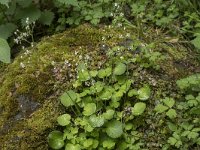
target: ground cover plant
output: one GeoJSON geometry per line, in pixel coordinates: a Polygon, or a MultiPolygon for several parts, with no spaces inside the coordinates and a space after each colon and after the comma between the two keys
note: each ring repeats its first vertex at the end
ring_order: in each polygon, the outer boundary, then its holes
{"type": "Polygon", "coordinates": [[[152,90],[148,82],[144,83],[135,84],[134,70],[131,66],[138,63],[143,68],[151,68],[156,69],[153,71],[159,70],[158,62],[162,58],[160,53],[156,52],[152,53],[149,58],[142,57],[145,53],[149,53],[149,49],[141,48],[140,55],[133,55],[136,51],[132,46],[128,49],[124,47],[115,47],[107,51],[108,62],[105,63],[103,68],[96,70],[90,70],[84,62],[80,63],[77,68],[77,77],[73,84],[73,88],[63,93],[60,98],[61,102],[66,108],[66,113],[59,116],[57,119],[58,124],[63,127],[63,131],[56,130],[51,132],[48,137],[48,141],[51,148],[58,149],[65,147],[65,149],[134,149],[170,149],[174,148],[181,149],[198,148],[200,143],[200,138],[199,133],[200,129],[199,124],[199,83],[200,79],[198,74],[177,81],[178,88],[182,89],[176,92],[176,96],[164,95],[161,99],[155,101],[155,96],[160,92],[152,90]],[[155,138],[152,142],[148,141],[153,134],[155,138]],[[149,124],[153,124],[153,128],[149,131],[149,124]],[[146,65],[147,61],[149,63],[153,65],[146,65]],[[154,55],[159,57],[152,58],[154,55]],[[184,93],[186,89],[188,93],[184,93]]]}
{"type": "Polygon", "coordinates": [[[199,14],[200,3],[196,0],[165,0],[155,0],[151,1],[145,0],[94,0],[1,0],[0,5],[0,61],[4,62],[0,64],[0,103],[0,149],[49,149],[104,149],[135,150],[160,149],[164,150],[177,149],[185,150],[189,149],[200,150],[200,76],[199,72],[200,26],[199,14]],[[67,31],[46,38],[37,44],[41,37],[60,32],[65,30],[67,31]]]}

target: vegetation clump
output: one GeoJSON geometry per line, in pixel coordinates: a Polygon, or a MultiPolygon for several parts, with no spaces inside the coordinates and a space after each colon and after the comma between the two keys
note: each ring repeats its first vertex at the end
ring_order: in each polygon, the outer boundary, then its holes
{"type": "MultiPolygon", "coordinates": [[[[162,143],[168,140],[170,133],[165,123],[179,116],[179,112],[176,110],[175,105],[167,105],[161,100],[167,98],[177,100],[182,96],[181,92],[177,93],[177,89],[175,85],[176,80],[186,75],[191,74],[198,65],[195,59],[191,61],[191,54],[188,53],[185,47],[174,44],[172,48],[164,42],[157,43],[153,40],[147,37],[142,40],[138,40],[136,30],[117,28],[110,26],[92,27],[86,24],[75,28],[69,29],[62,33],[45,38],[32,48],[25,49],[16,57],[14,62],[6,67],[3,74],[0,78],[1,85],[0,90],[0,110],[1,116],[0,125],[1,139],[0,144],[3,149],[12,149],[19,146],[22,149],[48,149],[48,141],[51,148],[58,149],[64,147],[80,148],[80,146],[86,149],[93,148],[102,148],[113,149],[117,146],[124,148],[132,149],[149,147],[152,148],[158,148],[162,146],[173,146],[170,142],[162,143]],[[169,108],[163,113],[158,113],[155,108],[158,102],[169,108]],[[59,131],[55,124],[56,120],[64,128],[63,132],[59,131]],[[189,67],[186,68],[182,63],[190,61],[189,67]],[[52,127],[58,130],[53,132],[48,135],[52,127]],[[64,107],[62,107],[57,97],[61,95],[60,99],[64,107]],[[172,49],[180,53],[172,53],[172,49]],[[73,141],[72,136],[78,137],[73,141]],[[85,143],[81,143],[82,139],[85,139],[85,143]],[[174,109],[178,115],[174,115],[174,109]],[[154,144],[156,140],[160,144],[154,144]],[[160,118],[159,122],[156,118],[160,118]]],[[[193,144],[187,147],[194,146],[197,142],[193,144]]],[[[147,32],[151,32],[150,28],[147,32]]]]}

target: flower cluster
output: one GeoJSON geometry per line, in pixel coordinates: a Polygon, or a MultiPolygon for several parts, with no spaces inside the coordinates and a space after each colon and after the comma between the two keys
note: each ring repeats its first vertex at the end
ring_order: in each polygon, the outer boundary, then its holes
{"type": "Polygon", "coordinates": [[[52,72],[54,73],[53,77],[54,75],[55,79],[61,82],[67,79],[71,79],[73,78],[72,67],[71,69],[72,65],[68,60],[65,60],[65,62],[61,64],[56,63],[56,61],[55,63],[53,60],[51,64],[55,67],[52,69],[52,72]]]}
{"type": "Polygon", "coordinates": [[[34,45],[33,30],[35,26],[35,22],[30,22],[29,18],[26,18],[26,22],[25,20],[26,23],[25,30],[24,32],[20,31],[17,29],[14,33],[14,35],[17,37],[14,39],[14,43],[18,44],[22,44],[22,42],[25,42],[29,44],[33,47],[34,45]],[[31,41],[28,40],[31,38],[31,41]]]}

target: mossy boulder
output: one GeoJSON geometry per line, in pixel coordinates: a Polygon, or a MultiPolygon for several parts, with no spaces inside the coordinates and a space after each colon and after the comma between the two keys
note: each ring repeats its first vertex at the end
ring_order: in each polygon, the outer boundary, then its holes
{"type": "Polygon", "coordinates": [[[0,145],[0,149],[24,150],[31,149],[39,149],[44,150],[49,148],[46,139],[49,132],[56,127],[56,118],[65,110],[60,104],[59,97],[62,92],[68,89],[72,86],[72,82],[76,76],[76,67],[79,62],[89,62],[91,68],[100,68],[107,61],[106,52],[113,47],[120,46],[129,47],[137,49],[135,54],[139,55],[143,55],[140,51],[140,46],[144,47],[149,44],[149,53],[158,51],[166,59],[160,59],[154,63],[154,58],[149,59],[151,56],[142,56],[141,64],[132,66],[137,75],[137,84],[147,82],[153,86],[155,91],[160,91],[161,94],[174,94],[173,88],[175,80],[193,73],[199,65],[193,58],[193,54],[189,54],[187,48],[177,43],[171,41],[163,36],[156,36],[156,33],[150,30],[142,38],[142,40],[138,40],[136,32],[129,29],[124,29],[105,27],[94,28],[88,25],[83,25],[76,28],[72,28],[62,33],[43,38],[37,45],[32,48],[28,48],[18,55],[13,62],[0,73],[0,145]],[[159,69],[154,66],[159,64],[159,69]],[[134,47],[133,43],[138,46],[134,47]],[[147,65],[152,62],[150,66],[147,65]]]}

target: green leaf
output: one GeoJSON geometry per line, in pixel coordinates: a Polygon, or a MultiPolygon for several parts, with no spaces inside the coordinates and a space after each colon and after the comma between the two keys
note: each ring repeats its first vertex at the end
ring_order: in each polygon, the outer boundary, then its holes
{"type": "Polygon", "coordinates": [[[96,77],[98,73],[98,71],[94,70],[93,71],[89,71],[90,76],[92,77],[96,77]]]}
{"type": "Polygon", "coordinates": [[[47,11],[42,12],[40,18],[39,19],[40,23],[44,24],[45,25],[51,25],[52,22],[54,18],[54,13],[50,11],[46,10],[47,11]]]}
{"type": "Polygon", "coordinates": [[[194,132],[189,132],[188,137],[187,135],[188,139],[194,139],[198,138],[199,134],[200,133],[194,132]]]}
{"type": "Polygon", "coordinates": [[[17,2],[20,6],[24,8],[29,6],[33,3],[32,2],[31,0],[17,0],[17,2]]]}
{"type": "Polygon", "coordinates": [[[200,35],[198,35],[195,39],[190,42],[198,49],[200,49],[200,35]]]}
{"type": "Polygon", "coordinates": [[[126,123],[125,126],[125,130],[131,130],[133,128],[133,124],[131,123],[126,123]]]}
{"type": "Polygon", "coordinates": [[[93,139],[93,143],[92,147],[93,149],[97,149],[98,145],[99,145],[99,141],[95,139],[93,139]]]}
{"type": "Polygon", "coordinates": [[[0,25],[0,38],[2,38],[6,40],[9,38],[7,37],[10,37],[17,27],[15,24],[11,23],[8,23],[0,25]]]}
{"type": "Polygon", "coordinates": [[[118,63],[114,69],[114,73],[113,71],[114,75],[121,75],[125,73],[126,69],[126,65],[123,63],[118,63]]]}
{"type": "Polygon", "coordinates": [[[10,48],[6,40],[1,38],[0,39],[0,61],[4,62],[5,63],[10,63],[11,62],[10,57],[10,48]]]}
{"type": "Polygon", "coordinates": [[[102,116],[91,115],[89,118],[90,125],[95,128],[95,127],[99,127],[103,126],[104,122],[104,117],[102,116]]]}
{"type": "Polygon", "coordinates": [[[101,78],[109,77],[112,73],[112,69],[113,68],[109,67],[105,69],[100,69],[98,72],[98,77],[101,78]]]}
{"type": "Polygon", "coordinates": [[[133,115],[136,115],[137,116],[142,114],[146,108],[146,104],[142,102],[139,102],[135,104],[132,110],[133,115]]]}
{"type": "Polygon", "coordinates": [[[90,79],[90,75],[87,69],[82,69],[78,71],[78,78],[77,76],[78,80],[82,81],[86,81],[90,79]]]}
{"type": "Polygon", "coordinates": [[[83,144],[84,148],[88,148],[92,146],[93,144],[93,139],[89,138],[89,139],[84,140],[83,144]]]}
{"type": "Polygon", "coordinates": [[[48,136],[48,142],[49,146],[53,149],[60,149],[64,146],[63,133],[59,131],[52,131],[48,136]]]}
{"type": "Polygon", "coordinates": [[[126,82],[120,87],[120,91],[124,92],[122,93],[128,93],[126,92],[130,89],[132,82],[133,84],[133,80],[126,80],[126,82]]]}
{"type": "Polygon", "coordinates": [[[177,141],[178,140],[173,137],[171,137],[168,139],[168,143],[171,145],[175,145],[177,141]]]}
{"type": "Polygon", "coordinates": [[[29,18],[29,22],[32,23],[36,21],[40,18],[41,14],[41,11],[35,6],[33,5],[29,5],[31,6],[21,9],[19,9],[16,13],[16,19],[22,19],[21,22],[23,26],[26,26],[27,25],[26,20],[28,18],[29,18]]]}
{"type": "Polygon", "coordinates": [[[113,89],[112,87],[108,86],[107,87],[106,86],[102,92],[101,92],[99,97],[103,100],[108,100],[112,97],[113,89]]]}
{"type": "Polygon", "coordinates": [[[150,95],[151,95],[151,91],[149,86],[147,85],[145,85],[145,86],[139,89],[138,92],[138,98],[141,100],[145,100],[149,99],[150,95]]]}
{"type": "Polygon", "coordinates": [[[0,0],[0,4],[5,5],[8,7],[9,7],[9,2],[10,4],[11,0],[0,0]]]}
{"type": "Polygon", "coordinates": [[[107,149],[112,149],[113,147],[114,149],[115,143],[112,139],[105,139],[107,140],[103,141],[103,147],[107,149]]]}
{"type": "Polygon", "coordinates": [[[90,89],[91,93],[95,94],[101,92],[102,91],[104,87],[104,83],[99,81],[97,81],[94,85],[90,87],[90,89]]]}
{"type": "Polygon", "coordinates": [[[16,6],[16,1],[11,1],[13,2],[9,4],[9,8],[6,9],[5,14],[9,16],[11,16],[15,14],[16,6]]]}
{"type": "Polygon", "coordinates": [[[112,138],[116,138],[120,137],[123,133],[123,129],[122,124],[120,121],[114,120],[109,122],[108,122],[106,130],[107,135],[111,137],[112,138]]]}
{"type": "Polygon", "coordinates": [[[168,107],[161,104],[158,104],[155,108],[154,110],[158,113],[160,113],[165,112],[168,108],[168,107]]]}
{"type": "Polygon", "coordinates": [[[138,91],[134,89],[132,89],[128,92],[128,96],[131,97],[138,94],[138,91]]]}
{"type": "Polygon", "coordinates": [[[107,120],[109,120],[113,118],[115,111],[112,109],[108,109],[108,111],[107,109],[105,113],[103,113],[104,118],[107,120]]]}
{"type": "Polygon", "coordinates": [[[83,114],[86,116],[89,116],[96,112],[96,104],[94,103],[89,103],[85,105],[84,108],[83,114]]]}
{"type": "Polygon", "coordinates": [[[59,1],[61,3],[66,5],[79,6],[78,3],[78,1],[76,0],[56,0],[59,1]]]}
{"type": "Polygon", "coordinates": [[[163,103],[169,107],[170,108],[172,108],[174,106],[175,102],[176,101],[172,98],[165,98],[163,101],[163,103]]]}
{"type": "Polygon", "coordinates": [[[75,144],[70,143],[66,144],[65,149],[66,150],[81,150],[81,146],[79,144],[75,144]]]}
{"type": "Polygon", "coordinates": [[[170,122],[167,123],[168,126],[171,131],[177,131],[177,126],[174,124],[170,122]]]}
{"type": "Polygon", "coordinates": [[[60,100],[61,98],[61,102],[64,106],[68,107],[74,105],[75,102],[77,98],[77,95],[74,91],[70,90],[61,95],[60,100]]]}
{"type": "Polygon", "coordinates": [[[71,116],[68,114],[64,114],[60,116],[57,118],[57,120],[58,124],[62,126],[65,126],[69,124],[70,122],[71,116]]]}
{"type": "Polygon", "coordinates": [[[171,119],[175,118],[177,115],[176,111],[173,109],[169,109],[166,113],[167,116],[171,119]]]}

